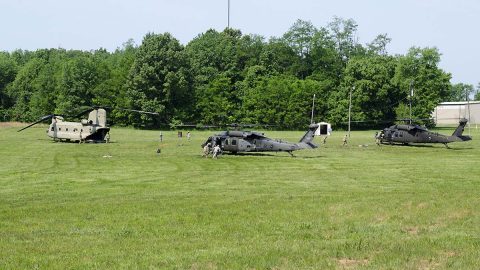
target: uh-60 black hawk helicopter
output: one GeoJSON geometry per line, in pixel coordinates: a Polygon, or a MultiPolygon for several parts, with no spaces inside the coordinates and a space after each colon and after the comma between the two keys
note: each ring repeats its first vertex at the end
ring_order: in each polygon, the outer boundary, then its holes
{"type": "Polygon", "coordinates": [[[448,143],[457,142],[468,141],[472,139],[470,136],[466,136],[462,135],[467,121],[466,119],[461,119],[458,126],[455,130],[451,136],[441,134],[429,131],[426,127],[421,126],[412,124],[394,125],[384,129],[377,134],[377,138],[381,143],[386,144],[400,143],[398,144],[423,143],[442,143],[448,148],[448,143]]]}
{"type": "Polygon", "coordinates": [[[209,137],[202,145],[204,148],[208,143],[212,147],[218,145],[221,149],[221,150],[235,154],[241,152],[286,152],[293,156],[292,152],[297,150],[318,148],[313,142],[315,132],[319,126],[318,124],[310,124],[308,130],[300,140],[298,143],[292,143],[280,140],[277,140],[266,137],[263,133],[252,131],[244,131],[236,130],[224,131],[209,137]]]}
{"type": "MultiPolygon", "coordinates": [[[[88,113],[88,119],[83,119],[79,122],[73,122],[65,121],[63,116],[54,114],[44,116],[35,122],[17,131],[19,132],[44,121],[51,119],[51,123],[46,131],[48,136],[54,139],[54,141],[91,142],[105,142],[105,138],[111,128],[107,126],[107,114],[105,109],[111,109],[110,107],[104,106],[92,106],[78,114],[73,118],[78,118],[88,113]]],[[[157,115],[159,113],[119,108],[114,109],[147,114],[157,115]]]]}

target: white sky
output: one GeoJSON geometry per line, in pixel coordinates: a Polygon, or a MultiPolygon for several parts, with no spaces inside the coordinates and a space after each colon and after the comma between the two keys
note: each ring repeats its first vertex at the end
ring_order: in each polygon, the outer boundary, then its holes
{"type": "MultiPolygon", "coordinates": [[[[326,26],[334,16],[354,19],[359,27],[358,35],[361,43],[365,44],[375,38],[377,34],[386,33],[392,40],[388,47],[388,51],[393,54],[405,54],[411,46],[430,47],[437,47],[442,54],[441,68],[453,74],[453,83],[461,82],[477,85],[480,81],[477,63],[480,63],[479,34],[480,0],[301,0],[231,0],[230,24],[244,33],[258,34],[268,38],[272,36],[281,36],[298,19],[311,21],[317,27],[326,26]]],[[[146,32],[164,33],[168,32],[185,44],[199,34],[211,28],[221,31],[227,26],[227,0],[36,0],[0,0],[0,50],[11,51],[16,49],[33,50],[41,48],[58,48],[89,50],[102,47],[112,51],[131,38],[139,45],[146,32]]]]}

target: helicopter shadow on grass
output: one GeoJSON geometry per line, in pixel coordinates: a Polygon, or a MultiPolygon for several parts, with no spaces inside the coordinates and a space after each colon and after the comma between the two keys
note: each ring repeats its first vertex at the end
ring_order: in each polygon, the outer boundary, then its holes
{"type": "Polygon", "coordinates": [[[224,153],[221,155],[230,156],[251,156],[266,157],[285,158],[294,158],[309,159],[322,158],[325,156],[299,156],[297,155],[291,156],[286,153],[284,154],[286,155],[280,155],[281,151],[277,153],[231,153],[224,153]]]}
{"type": "Polygon", "coordinates": [[[402,147],[406,147],[425,148],[429,149],[438,148],[444,148],[448,150],[454,150],[456,151],[461,150],[466,150],[473,149],[472,147],[468,147],[456,148],[449,146],[447,149],[445,146],[437,147],[440,145],[424,144],[385,144],[385,146],[402,147]]]}
{"type": "Polygon", "coordinates": [[[55,144],[57,143],[68,144],[86,144],[90,145],[105,144],[105,145],[110,144],[114,144],[119,143],[116,141],[109,141],[108,143],[104,142],[94,141],[89,141],[80,143],[77,141],[57,141],[45,138],[40,139],[40,138],[36,140],[39,141],[48,141],[55,144]]]}

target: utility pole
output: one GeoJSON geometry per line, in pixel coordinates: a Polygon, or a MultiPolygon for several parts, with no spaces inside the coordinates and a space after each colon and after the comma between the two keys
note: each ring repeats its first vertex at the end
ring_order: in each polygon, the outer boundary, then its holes
{"type": "Polygon", "coordinates": [[[352,98],[352,88],[354,91],[355,87],[354,85],[350,90],[349,99],[349,107],[348,120],[349,118],[348,123],[348,136],[350,139],[351,125],[351,114],[352,98]]]}
{"type": "Polygon", "coordinates": [[[316,95],[314,93],[313,98],[312,106],[311,115],[311,124],[313,124],[314,109],[315,103],[315,99],[316,95]]]}
{"type": "Polygon", "coordinates": [[[468,114],[468,135],[472,135],[470,133],[470,117],[471,119],[470,111],[469,98],[469,94],[468,89],[465,89],[466,93],[467,106],[468,114]]]}
{"type": "Polygon", "coordinates": [[[228,0],[228,9],[227,14],[228,12],[227,18],[228,16],[227,21],[227,28],[230,28],[230,0],[228,0]]]}
{"type": "Polygon", "coordinates": [[[410,83],[410,91],[409,108],[410,114],[409,119],[409,123],[412,124],[412,99],[414,94],[413,89],[413,79],[410,83]]]}

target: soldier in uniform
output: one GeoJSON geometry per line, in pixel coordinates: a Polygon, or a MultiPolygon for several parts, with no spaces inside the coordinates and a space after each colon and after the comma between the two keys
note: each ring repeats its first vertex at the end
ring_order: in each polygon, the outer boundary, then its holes
{"type": "Polygon", "coordinates": [[[163,140],[163,135],[162,131],[160,131],[159,138],[160,138],[160,142],[164,141],[163,140]]]}
{"type": "Polygon", "coordinates": [[[80,144],[83,143],[83,136],[82,135],[83,131],[81,128],[80,133],[80,141],[79,142],[80,144]]]}
{"type": "Polygon", "coordinates": [[[343,143],[342,146],[346,146],[348,144],[347,135],[346,133],[342,140],[343,143]]]}
{"type": "Polygon", "coordinates": [[[213,154],[212,158],[216,158],[214,159],[218,158],[218,154],[220,154],[221,150],[219,145],[217,143],[213,149],[213,154]]]}
{"type": "Polygon", "coordinates": [[[211,143],[207,143],[203,148],[203,154],[202,156],[207,158],[211,150],[211,143]]]}
{"type": "Polygon", "coordinates": [[[105,136],[105,142],[108,143],[109,143],[110,137],[109,132],[107,132],[105,136]]]}
{"type": "Polygon", "coordinates": [[[375,142],[377,146],[380,146],[380,136],[379,132],[376,132],[375,135],[375,142]]]}

